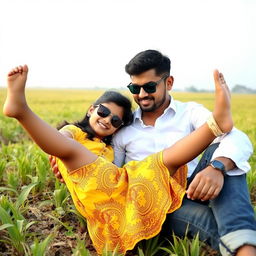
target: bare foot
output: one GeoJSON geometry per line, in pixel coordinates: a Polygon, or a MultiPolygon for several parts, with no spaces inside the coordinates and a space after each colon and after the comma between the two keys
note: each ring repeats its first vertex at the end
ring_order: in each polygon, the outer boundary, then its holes
{"type": "Polygon", "coordinates": [[[7,96],[3,109],[3,114],[9,117],[19,118],[23,112],[27,107],[27,105],[25,97],[25,86],[27,78],[28,69],[27,65],[23,65],[25,66],[20,66],[13,69],[8,73],[7,82],[7,96]]]}
{"type": "Polygon", "coordinates": [[[222,131],[222,132],[226,133],[230,131],[233,127],[233,123],[230,104],[230,98],[231,98],[229,89],[225,81],[223,74],[218,71],[219,70],[214,70],[213,76],[214,74],[215,88],[215,104],[213,112],[213,116],[218,125],[222,131]]]}

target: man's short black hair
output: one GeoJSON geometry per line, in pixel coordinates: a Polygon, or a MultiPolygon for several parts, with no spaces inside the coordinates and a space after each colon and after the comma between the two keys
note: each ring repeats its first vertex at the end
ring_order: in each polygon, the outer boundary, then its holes
{"type": "Polygon", "coordinates": [[[156,50],[146,50],[139,53],[133,57],[125,67],[125,71],[131,76],[132,75],[138,75],[142,73],[151,69],[155,69],[156,75],[161,75],[165,73],[165,74],[170,75],[171,63],[170,59],[166,56],[163,55],[163,54],[156,50]]]}

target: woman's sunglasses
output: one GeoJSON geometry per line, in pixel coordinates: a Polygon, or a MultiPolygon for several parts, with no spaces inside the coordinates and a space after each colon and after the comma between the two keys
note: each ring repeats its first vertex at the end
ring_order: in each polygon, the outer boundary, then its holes
{"type": "Polygon", "coordinates": [[[139,85],[131,83],[127,86],[132,94],[139,94],[142,87],[144,91],[148,93],[152,93],[156,92],[156,86],[164,79],[168,77],[168,75],[166,75],[164,76],[159,80],[155,82],[153,81],[148,82],[143,85],[139,85]]]}
{"type": "Polygon", "coordinates": [[[112,127],[119,128],[122,124],[123,126],[123,122],[117,115],[113,115],[109,109],[103,105],[101,104],[97,105],[94,106],[97,107],[98,107],[97,112],[97,113],[99,116],[104,118],[110,115],[112,117],[111,120],[111,124],[114,126],[112,127]]]}

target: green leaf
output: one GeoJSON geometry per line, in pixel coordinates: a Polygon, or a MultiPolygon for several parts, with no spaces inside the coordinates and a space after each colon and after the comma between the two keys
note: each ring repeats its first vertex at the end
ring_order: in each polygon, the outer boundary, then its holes
{"type": "Polygon", "coordinates": [[[16,193],[14,194],[18,194],[18,191],[15,189],[7,187],[0,187],[0,191],[10,191],[16,193]]]}
{"type": "Polygon", "coordinates": [[[19,233],[22,233],[23,228],[24,220],[19,220],[15,221],[17,222],[17,227],[19,231],[19,233]]]}
{"type": "Polygon", "coordinates": [[[35,256],[45,256],[46,252],[46,250],[49,244],[53,238],[53,235],[51,234],[47,236],[43,241],[39,243],[37,240],[31,245],[32,255],[35,256]]]}
{"type": "Polygon", "coordinates": [[[4,224],[0,226],[0,230],[3,230],[9,227],[13,227],[15,225],[11,224],[4,224]]]}
{"type": "Polygon", "coordinates": [[[25,227],[26,230],[30,228],[29,227],[36,223],[38,223],[38,221],[32,221],[28,223],[25,227]]]}
{"type": "Polygon", "coordinates": [[[12,220],[8,213],[0,206],[0,219],[3,224],[11,224],[9,225],[11,226],[7,227],[8,233],[11,239],[15,241],[16,243],[22,241],[23,239],[21,235],[17,226],[12,220]]]}
{"type": "Polygon", "coordinates": [[[139,256],[145,256],[142,249],[138,247],[138,250],[139,256]]]}
{"type": "Polygon", "coordinates": [[[22,205],[27,198],[32,188],[36,186],[39,183],[34,183],[30,184],[23,189],[21,193],[17,199],[16,203],[15,201],[15,206],[18,208],[22,205]]]}

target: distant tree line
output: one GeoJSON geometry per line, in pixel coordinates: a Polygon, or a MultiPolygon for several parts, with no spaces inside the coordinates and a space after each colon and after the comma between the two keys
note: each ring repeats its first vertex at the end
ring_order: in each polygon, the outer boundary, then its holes
{"type": "MultiPolygon", "coordinates": [[[[254,94],[256,93],[256,89],[252,89],[247,87],[243,85],[235,85],[231,90],[232,93],[249,94],[254,94]]],[[[209,90],[203,89],[198,89],[194,86],[193,85],[188,87],[187,88],[186,86],[185,91],[190,92],[209,92],[209,90]]]]}
{"type": "Polygon", "coordinates": [[[256,93],[256,90],[254,89],[252,89],[242,85],[235,85],[232,89],[232,93],[242,93],[247,94],[256,93]]]}

